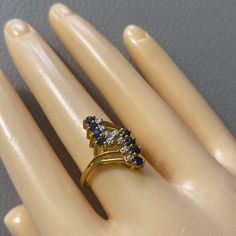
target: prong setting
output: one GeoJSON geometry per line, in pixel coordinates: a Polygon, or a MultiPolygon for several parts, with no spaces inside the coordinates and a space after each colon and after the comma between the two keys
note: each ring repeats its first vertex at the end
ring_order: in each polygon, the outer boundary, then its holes
{"type": "Polygon", "coordinates": [[[131,130],[126,128],[121,128],[107,121],[103,121],[103,119],[93,116],[87,116],[83,122],[83,127],[87,132],[87,138],[90,139],[90,147],[94,147],[94,154],[97,155],[105,151],[108,153],[111,151],[113,152],[117,150],[122,155],[126,165],[132,168],[139,168],[143,166],[144,162],[144,158],[140,154],[141,150],[140,146],[136,146],[136,140],[131,135],[131,130]]]}

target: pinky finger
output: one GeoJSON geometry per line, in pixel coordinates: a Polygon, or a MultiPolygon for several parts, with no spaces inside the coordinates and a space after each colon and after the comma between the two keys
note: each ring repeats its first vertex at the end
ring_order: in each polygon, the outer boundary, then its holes
{"type": "Polygon", "coordinates": [[[200,142],[208,152],[212,156],[226,168],[236,175],[236,148],[234,139],[214,112],[185,76],[165,52],[153,39],[153,38],[142,29],[134,25],[129,25],[124,32],[124,42],[131,56],[148,82],[167,103],[172,109],[184,122],[195,135],[200,142]]]}
{"type": "Polygon", "coordinates": [[[8,212],[4,219],[4,222],[7,228],[12,235],[17,236],[40,236],[40,234],[28,211],[24,205],[19,205],[8,212]]]}

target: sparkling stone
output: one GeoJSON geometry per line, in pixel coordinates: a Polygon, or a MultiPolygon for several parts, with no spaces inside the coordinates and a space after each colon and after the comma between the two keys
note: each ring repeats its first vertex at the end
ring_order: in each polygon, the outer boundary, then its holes
{"type": "Polygon", "coordinates": [[[134,157],[132,155],[128,155],[126,158],[129,163],[133,163],[134,159],[134,157]]]}
{"type": "Polygon", "coordinates": [[[107,139],[109,136],[109,132],[107,131],[104,132],[104,137],[107,139]]]}
{"type": "Polygon", "coordinates": [[[120,136],[125,137],[130,135],[130,130],[126,129],[127,128],[122,128],[122,130],[120,132],[120,136]]]}
{"type": "Polygon", "coordinates": [[[117,130],[115,130],[111,132],[105,131],[105,136],[107,140],[108,145],[109,144],[113,144],[115,140],[115,137],[118,135],[119,131],[117,130]]]}
{"type": "Polygon", "coordinates": [[[91,124],[94,120],[94,117],[93,116],[90,116],[86,117],[85,121],[87,124],[91,124]]]}
{"type": "Polygon", "coordinates": [[[119,133],[119,131],[117,130],[113,130],[111,133],[112,136],[114,137],[118,135],[119,133]]]}
{"type": "Polygon", "coordinates": [[[125,144],[125,145],[130,146],[130,145],[135,143],[135,139],[131,137],[130,137],[126,139],[125,144]]]}
{"type": "Polygon", "coordinates": [[[101,131],[104,131],[106,129],[104,125],[99,124],[98,126],[101,131]]]}
{"type": "Polygon", "coordinates": [[[91,131],[93,131],[98,128],[98,127],[97,123],[93,122],[89,124],[89,127],[91,131]]]}
{"type": "Polygon", "coordinates": [[[123,137],[119,137],[117,141],[118,144],[124,144],[125,143],[125,139],[123,137]]]}
{"type": "Polygon", "coordinates": [[[131,153],[134,153],[139,154],[140,152],[140,148],[139,147],[135,145],[134,147],[133,145],[130,149],[131,153]]]}
{"type": "Polygon", "coordinates": [[[100,145],[101,145],[105,144],[106,140],[105,137],[99,137],[97,140],[97,144],[100,145]]]}
{"type": "Polygon", "coordinates": [[[124,146],[119,150],[123,153],[127,153],[130,149],[130,147],[128,146],[124,146]]]}
{"type": "Polygon", "coordinates": [[[134,160],[133,161],[136,166],[141,166],[144,162],[143,158],[139,156],[134,157],[134,160]]]}
{"type": "Polygon", "coordinates": [[[102,131],[98,129],[95,129],[93,132],[93,136],[96,138],[100,137],[100,136],[102,133],[102,131]]]}
{"type": "Polygon", "coordinates": [[[108,145],[109,144],[113,144],[114,142],[114,138],[113,140],[110,136],[107,140],[108,145]]]}
{"type": "Polygon", "coordinates": [[[95,121],[97,124],[101,124],[103,121],[104,120],[100,118],[96,118],[95,121]]]}

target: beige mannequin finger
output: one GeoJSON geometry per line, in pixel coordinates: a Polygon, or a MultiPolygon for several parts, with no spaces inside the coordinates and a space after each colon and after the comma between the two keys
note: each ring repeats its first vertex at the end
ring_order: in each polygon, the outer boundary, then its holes
{"type": "Polygon", "coordinates": [[[19,205],[8,212],[4,219],[4,222],[9,231],[12,235],[13,236],[40,236],[40,234],[33,220],[28,211],[25,207],[24,205],[19,205]]]}
{"type": "MultiPolygon", "coordinates": [[[[217,233],[219,231],[202,209],[198,208],[188,199],[182,195],[177,194],[169,184],[159,176],[157,172],[147,163],[142,170],[136,171],[132,171],[123,167],[119,168],[115,167],[98,169],[94,176],[89,182],[108,214],[110,223],[109,232],[106,231],[106,235],[154,235],[158,234],[163,235],[167,232],[171,236],[187,225],[186,231],[193,235],[197,232],[202,235],[211,232],[217,233]],[[169,227],[170,221],[174,223],[169,227]]],[[[73,156],[78,165],[83,167],[91,160],[92,154],[88,146],[88,142],[85,138],[85,133],[82,129],[82,119],[90,113],[107,118],[102,111],[79,84],[68,70],[53,52],[30,26],[19,20],[13,20],[8,23],[5,28],[5,36],[13,59],[17,67],[39,102],[66,146],[73,156]],[[12,36],[12,30],[24,27],[27,27],[27,33],[16,37],[12,36]],[[87,150],[86,154],[83,150],[87,150]]]]}
{"type": "Polygon", "coordinates": [[[214,157],[223,165],[233,173],[236,174],[236,149],[235,140],[222,123],[213,111],[193,86],[165,52],[148,34],[139,27],[132,25],[127,27],[124,33],[124,42],[130,54],[150,84],[161,96],[180,117],[194,133],[202,144],[210,154],[214,157]]]}
{"type": "Polygon", "coordinates": [[[154,91],[130,65],[112,45],[87,22],[79,16],[72,13],[68,8],[61,4],[56,4],[51,9],[49,15],[51,25],[58,36],[83,69],[100,90],[127,127],[131,127],[139,141],[145,149],[145,155],[158,170],[184,193],[192,198],[221,223],[222,215],[228,219],[226,228],[235,230],[232,220],[236,214],[234,191],[235,181],[233,177],[204,151],[183,124],[154,91]],[[230,201],[226,200],[225,192],[230,192],[230,201]],[[222,188],[219,192],[219,184],[222,188]],[[210,194],[214,198],[208,198],[210,194]]]}
{"type": "Polygon", "coordinates": [[[58,236],[73,235],[94,235],[95,230],[97,235],[101,235],[101,228],[103,225],[103,220],[96,214],[83,196],[79,191],[68,175],[44,137],[14,90],[1,72],[0,75],[0,155],[5,166],[17,191],[31,215],[37,227],[42,235],[58,236]]]}

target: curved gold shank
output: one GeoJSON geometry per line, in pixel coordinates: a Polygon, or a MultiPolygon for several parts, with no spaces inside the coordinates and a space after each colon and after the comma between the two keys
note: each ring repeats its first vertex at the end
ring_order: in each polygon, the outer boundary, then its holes
{"type": "Polygon", "coordinates": [[[97,167],[101,165],[114,164],[122,164],[126,165],[126,163],[123,157],[118,156],[112,157],[110,155],[118,154],[119,156],[120,152],[116,150],[114,151],[107,151],[100,154],[94,157],[92,160],[83,172],[80,179],[80,182],[82,186],[86,185],[86,181],[91,172],[97,167]]]}

